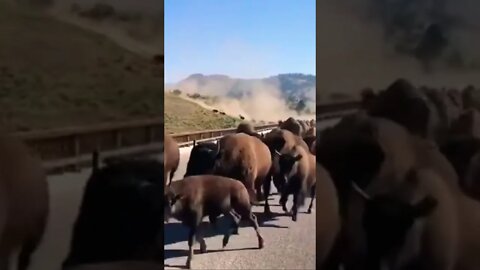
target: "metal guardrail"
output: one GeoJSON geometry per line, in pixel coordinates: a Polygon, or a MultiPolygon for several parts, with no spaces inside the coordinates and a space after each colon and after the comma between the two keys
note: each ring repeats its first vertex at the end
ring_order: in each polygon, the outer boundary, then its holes
{"type": "MultiPolygon", "coordinates": [[[[20,138],[38,154],[43,161],[48,173],[53,174],[62,173],[68,171],[77,171],[90,165],[91,153],[95,150],[100,151],[102,158],[157,154],[163,151],[163,145],[164,129],[163,118],[150,119],[83,127],[78,127],[39,131],[23,132],[13,134],[20,138]]],[[[235,128],[226,129],[210,130],[176,134],[172,135],[181,146],[191,145],[194,140],[198,142],[212,140],[235,132],[235,128]]],[[[346,103],[317,106],[317,120],[322,119],[337,118],[351,113],[358,108],[359,102],[346,103]]],[[[260,131],[274,128],[278,124],[257,125],[256,130],[260,131]]]]}

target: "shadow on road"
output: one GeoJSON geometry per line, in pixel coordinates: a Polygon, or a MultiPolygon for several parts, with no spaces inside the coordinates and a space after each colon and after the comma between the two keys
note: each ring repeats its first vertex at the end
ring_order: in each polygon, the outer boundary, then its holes
{"type": "MultiPolygon", "coordinates": [[[[184,241],[187,241],[188,231],[187,227],[182,224],[178,222],[172,223],[164,224],[164,245],[172,244],[184,241]]],[[[207,238],[225,234],[232,223],[231,217],[227,216],[220,216],[217,220],[216,228],[214,229],[210,223],[206,221],[203,221],[200,226],[200,228],[204,237],[207,238]]],[[[278,220],[278,217],[285,216],[289,216],[284,213],[277,213],[273,212],[269,215],[264,214],[262,210],[262,212],[256,212],[255,214],[257,218],[258,223],[260,227],[264,227],[286,229],[288,228],[288,226],[276,225],[278,224],[265,223],[271,221],[278,220]]],[[[240,228],[251,227],[250,223],[246,220],[242,220],[240,224],[240,228]]]]}
{"type": "MultiPolygon", "coordinates": [[[[169,250],[165,250],[164,260],[165,259],[166,260],[167,259],[181,257],[187,257],[188,255],[188,249],[173,249],[169,250]]],[[[227,252],[232,251],[254,250],[258,250],[258,247],[236,248],[214,249],[210,250],[209,250],[207,246],[207,253],[227,252]]],[[[165,264],[165,266],[172,267],[176,267],[183,268],[186,266],[177,265],[171,265],[165,264]]],[[[194,248],[194,254],[196,255],[201,254],[200,251],[197,246],[197,248],[194,248]]]]}

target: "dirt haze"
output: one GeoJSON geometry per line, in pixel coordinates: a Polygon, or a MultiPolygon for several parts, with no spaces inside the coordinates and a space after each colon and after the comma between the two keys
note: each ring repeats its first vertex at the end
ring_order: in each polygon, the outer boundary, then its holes
{"type": "MultiPolygon", "coordinates": [[[[477,48],[480,43],[480,16],[474,15],[480,13],[480,2],[464,0],[437,0],[397,1],[349,0],[340,1],[332,0],[323,0],[317,2],[319,12],[317,16],[317,61],[318,91],[356,93],[364,87],[383,88],[399,77],[407,78],[416,84],[426,84],[439,87],[464,87],[469,83],[480,85],[480,72],[476,64],[476,59],[480,59],[480,52],[477,48]],[[414,19],[427,25],[437,23],[443,26],[449,43],[445,53],[456,49],[462,56],[465,64],[460,67],[451,66],[439,55],[432,70],[426,72],[414,54],[409,52],[399,52],[398,45],[404,40],[393,35],[388,36],[390,30],[400,28],[387,20],[390,15],[385,11],[397,12],[387,4],[403,5],[407,2],[411,5],[408,10],[398,16],[408,14],[414,19]],[[381,6],[374,3],[380,3],[386,6],[381,6]],[[434,13],[438,15],[424,15],[434,13]]],[[[399,29],[405,32],[411,29],[399,29]]]]}

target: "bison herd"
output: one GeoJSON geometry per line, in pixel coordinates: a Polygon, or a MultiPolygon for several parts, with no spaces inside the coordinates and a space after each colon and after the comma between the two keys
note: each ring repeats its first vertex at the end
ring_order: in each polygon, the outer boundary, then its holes
{"type": "Polygon", "coordinates": [[[469,87],[462,91],[413,86],[406,79],[398,79],[386,89],[376,93],[366,89],[362,94],[362,106],[358,113],[342,118],[339,123],[322,131],[316,142],[317,161],[328,173],[335,189],[325,196],[326,190],[317,189],[317,201],[319,206],[324,202],[331,207],[323,212],[317,207],[317,228],[321,227],[319,221],[335,228],[328,232],[317,229],[317,253],[317,267],[321,269],[357,269],[361,270],[380,269],[433,269],[466,270],[480,269],[480,186],[479,169],[480,137],[476,130],[478,118],[476,94],[479,90],[469,87]],[[337,232],[334,240],[327,234],[332,231],[337,232]],[[318,257],[323,248],[325,257],[318,257]]]}
{"type": "MultiPolygon", "coordinates": [[[[201,254],[207,250],[201,223],[206,216],[215,230],[218,217],[224,214],[231,222],[223,237],[223,246],[228,245],[231,234],[237,234],[240,223],[245,220],[256,231],[258,249],[269,243],[261,234],[256,214],[252,212],[252,206],[264,202],[264,215],[272,215],[268,199],[272,182],[280,195],[279,203],[294,222],[298,219],[298,210],[309,196],[308,214],[316,201],[316,260],[318,269],[335,270],[425,270],[429,269],[452,270],[480,270],[480,129],[480,91],[470,86],[463,90],[417,87],[404,79],[398,79],[385,89],[377,92],[367,89],[362,92],[361,108],[354,114],[343,117],[338,123],[322,130],[317,137],[315,122],[289,118],[267,133],[260,134],[248,123],[241,123],[235,132],[221,137],[216,142],[194,143],[183,179],[172,181],[179,166],[180,157],[179,146],[171,136],[165,135],[163,156],[157,157],[104,159],[100,162],[102,153],[94,152],[91,174],[84,189],[78,216],[74,223],[68,253],[62,265],[62,269],[155,269],[153,262],[162,257],[163,226],[173,218],[187,226],[189,250],[186,265],[191,268],[193,257],[193,244],[198,241],[201,254]],[[290,195],[294,198],[291,210],[285,207],[290,195]]],[[[42,239],[49,213],[48,183],[40,161],[29,153],[27,147],[14,138],[1,135],[0,190],[0,269],[27,269],[32,255],[42,239]]]]}
{"type": "MultiPolygon", "coordinates": [[[[166,223],[171,216],[180,221],[189,228],[188,242],[189,250],[186,267],[190,268],[193,257],[193,246],[195,238],[200,244],[200,252],[205,252],[207,248],[199,225],[204,217],[208,217],[211,224],[215,229],[217,218],[222,214],[230,218],[232,226],[225,234],[223,240],[223,247],[227,245],[230,235],[238,232],[238,226],[242,220],[248,221],[255,230],[258,240],[258,248],[263,248],[264,240],[260,233],[256,215],[252,211],[252,205],[265,201],[264,213],[269,216],[271,212],[268,200],[272,181],[281,194],[280,202],[284,211],[291,214],[292,220],[296,221],[298,207],[302,205],[307,195],[312,197],[308,212],[311,212],[315,190],[317,174],[315,168],[315,157],[311,147],[314,140],[310,140],[308,145],[303,138],[315,137],[315,130],[314,121],[303,121],[290,118],[283,122],[279,123],[279,127],[266,134],[257,133],[251,124],[245,122],[240,124],[235,133],[226,135],[221,138],[215,143],[207,142],[194,145],[191,151],[184,178],[173,182],[165,180],[164,184],[166,197],[164,210],[166,223]],[[293,195],[293,206],[289,212],[285,206],[289,195],[293,195]]],[[[173,164],[178,164],[179,150],[178,146],[172,138],[165,138],[165,147],[164,160],[171,160],[173,164]]],[[[165,174],[169,173],[171,179],[178,166],[165,162],[165,174]]]]}

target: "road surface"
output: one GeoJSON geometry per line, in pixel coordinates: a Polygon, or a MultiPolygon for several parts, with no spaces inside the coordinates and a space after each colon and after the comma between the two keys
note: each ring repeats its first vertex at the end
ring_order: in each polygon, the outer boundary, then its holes
{"type": "MultiPolygon", "coordinates": [[[[254,229],[244,225],[239,230],[239,235],[233,235],[224,251],[222,247],[222,241],[223,235],[215,234],[208,224],[204,223],[208,235],[205,239],[207,246],[207,254],[198,254],[199,244],[195,244],[196,253],[192,262],[192,268],[197,269],[315,269],[315,206],[311,214],[305,213],[311,198],[308,198],[304,207],[300,209],[297,222],[293,222],[289,216],[285,216],[281,208],[278,204],[279,196],[274,194],[270,200],[271,209],[275,218],[266,220],[263,216],[263,203],[259,206],[254,206],[254,211],[261,222],[260,231],[265,241],[265,247],[261,250],[257,249],[258,243],[254,229]]],[[[188,251],[187,230],[177,222],[172,222],[165,227],[165,269],[177,269],[185,266],[188,251]]],[[[180,165],[173,180],[179,179],[183,177],[191,148],[181,148],[180,165]]],[[[329,120],[322,122],[322,126],[330,126],[339,120],[329,120]]],[[[224,231],[227,221],[222,219],[218,226],[224,231]]],[[[292,197],[289,197],[288,209],[291,205],[292,197]]],[[[272,184],[272,192],[276,191],[272,184]]]]}
{"type": "MultiPolygon", "coordinates": [[[[221,236],[206,237],[209,253],[205,254],[199,254],[194,257],[193,266],[198,269],[314,269],[315,263],[315,213],[309,214],[300,213],[298,220],[295,224],[289,217],[279,216],[264,222],[261,226],[261,232],[265,240],[265,248],[261,250],[256,249],[257,243],[253,228],[247,227],[239,229],[239,235],[233,235],[225,251],[221,251],[221,236]]],[[[43,241],[33,256],[30,270],[58,270],[66,256],[69,249],[69,243],[73,224],[77,216],[81,198],[86,181],[90,173],[90,168],[77,173],[69,173],[49,177],[50,203],[50,215],[43,241]]],[[[184,266],[186,261],[186,253],[188,248],[186,230],[177,223],[166,226],[165,264],[173,266],[165,269],[174,269],[178,266],[184,266]]],[[[181,162],[180,167],[176,174],[176,180],[184,174],[190,148],[181,148],[181,162]]],[[[273,196],[271,209],[275,213],[281,213],[277,196],[273,196]]],[[[255,207],[255,212],[263,212],[263,207],[255,207]]],[[[336,121],[326,121],[324,125],[330,125],[336,121]]]]}

